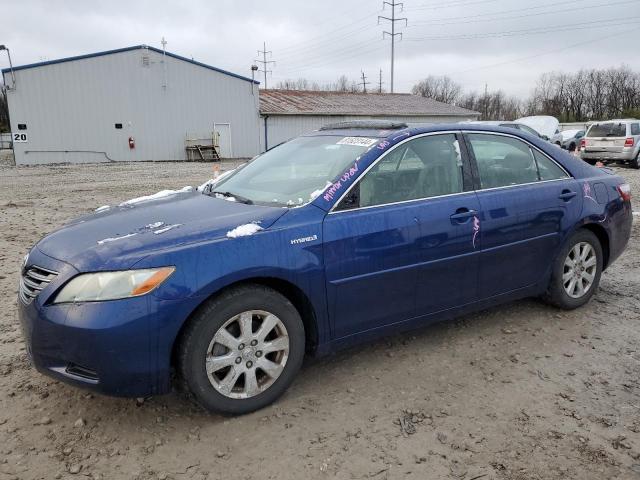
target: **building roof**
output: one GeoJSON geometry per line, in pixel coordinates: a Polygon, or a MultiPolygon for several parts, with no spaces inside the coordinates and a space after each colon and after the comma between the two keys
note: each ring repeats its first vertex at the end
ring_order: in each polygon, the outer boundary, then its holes
{"type": "Polygon", "coordinates": [[[384,94],[372,93],[357,93],[322,91],[276,90],[260,90],[260,113],[264,115],[336,115],[391,116],[461,116],[466,117],[480,115],[477,112],[433,100],[433,99],[405,93],[384,94]]]}
{"type": "MultiPolygon", "coordinates": [[[[167,56],[209,69],[217,72],[250,82],[254,82],[255,84],[259,84],[259,82],[243,76],[209,65],[166,51],[153,47],[145,45],[137,45],[118,49],[104,51],[82,55],[40,62],[13,67],[14,72],[27,69],[85,59],[126,52],[139,49],[146,49],[161,54],[165,53],[167,56]]],[[[10,72],[11,68],[5,68],[0,71],[4,74],[10,72]]]]}

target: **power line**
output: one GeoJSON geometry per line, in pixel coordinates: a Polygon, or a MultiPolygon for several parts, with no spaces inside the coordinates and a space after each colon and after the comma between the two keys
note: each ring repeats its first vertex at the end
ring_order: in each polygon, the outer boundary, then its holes
{"type": "Polygon", "coordinates": [[[378,12],[376,11],[353,21],[347,24],[328,31],[326,31],[321,34],[297,43],[293,46],[289,47],[283,47],[279,49],[279,52],[290,52],[308,48],[308,44],[313,44],[317,40],[323,40],[328,38],[335,39],[334,34],[343,30],[347,29],[347,30],[364,21],[376,16],[378,12]]]}
{"type": "Polygon", "coordinates": [[[560,52],[577,47],[593,43],[629,33],[638,30],[635,28],[605,36],[601,36],[587,41],[575,43],[567,46],[556,49],[544,51],[544,52],[532,55],[497,63],[471,68],[447,74],[447,76],[453,76],[466,73],[473,72],[480,70],[488,69],[506,65],[536,58],[560,52]]]}
{"type": "Polygon", "coordinates": [[[460,7],[495,2],[499,0],[477,0],[473,1],[463,0],[465,1],[454,2],[450,2],[443,6],[439,1],[439,4],[424,5],[422,6],[418,5],[409,9],[411,13],[415,10],[437,10],[456,7],[460,7]]]}
{"type": "Polygon", "coordinates": [[[388,1],[386,0],[383,3],[383,10],[385,5],[389,5],[391,8],[391,17],[378,16],[378,24],[380,24],[380,19],[385,20],[390,22],[391,26],[391,32],[383,31],[383,39],[385,34],[389,35],[391,39],[391,62],[390,85],[390,89],[391,93],[394,93],[394,59],[395,41],[395,37],[399,35],[402,39],[402,33],[395,33],[395,23],[404,21],[406,27],[408,22],[407,18],[396,18],[395,13],[395,9],[398,5],[402,10],[405,5],[401,2],[395,2],[395,0],[388,1]]]}
{"type": "MultiPolygon", "coordinates": [[[[477,17],[486,17],[490,15],[503,15],[515,12],[521,12],[524,10],[537,9],[546,6],[551,6],[555,7],[564,3],[553,3],[541,6],[524,9],[512,10],[487,14],[460,17],[451,17],[421,22],[414,22],[407,28],[413,28],[428,25],[438,26],[447,25],[458,25],[485,22],[490,22],[532,17],[570,12],[575,12],[575,7],[567,8],[559,10],[553,9],[548,11],[518,15],[484,18],[477,17]],[[462,19],[473,19],[471,20],[458,21],[462,19]],[[446,22],[446,20],[457,20],[450,22],[446,22]]],[[[635,3],[639,0],[624,0],[616,2],[602,4],[588,5],[584,7],[589,9],[605,7],[609,7],[617,5],[635,3]]],[[[576,3],[575,1],[565,2],[564,4],[576,3]]]]}
{"type": "Polygon", "coordinates": [[[267,74],[272,72],[272,70],[269,70],[268,67],[269,64],[275,64],[275,60],[267,60],[267,55],[271,56],[273,51],[267,51],[266,46],[266,42],[263,42],[263,50],[258,50],[258,55],[262,54],[263,58],[262,60],[253,60],[257,63],[261,63],[263,67],[262,70],[257,70],[264,73],[264,89],[267,89],[267,74]]]}
{"type": "MultiPolygon", "coordinates": [[[[440,35],[417,38],[407,38],[407,41],[421,41],[444,40],[471,39],[506,37],[535,34],[547,33],[554,32],[567,26],[566,25],[557,25],[507,31],[488,32],[454,35],[440,35]]],[[[595,21],[572,24],[571,30],[589,28],[591,29],[632,24],[640,22],[640,16],[622,17],[610,19],[602,19],[595,21]],[[617,23],[612,23],[621,20],[625,22],[617,23]]]]}

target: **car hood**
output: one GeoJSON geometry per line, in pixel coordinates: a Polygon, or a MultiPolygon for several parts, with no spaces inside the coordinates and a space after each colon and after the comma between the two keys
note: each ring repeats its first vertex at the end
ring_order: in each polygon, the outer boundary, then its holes
{"type": "Polygon", "coordinates": [[[77,219],[60,229],[44,237],[36,246],[42,253],[70,264],[80,271],[113,270],[130,268],[134,264],[151,253],[190,244],[226,237],[228,232],[240,226],[255,223],[264,229],[268,228],[281,216],[288,211],[284,208],[249,205],[211,197],[197,192],[181,192],[167,197],[129,205],[109,208],[77,219]]]}
{"type": "Polygon", "coordinates": [[[555,117],[549,116],[530,116],[517,119],[515,122],[521,123],[535,130],[541,135],[548,137],[550,139],[554,136],[559,126],[559,121],[555,117]]]}

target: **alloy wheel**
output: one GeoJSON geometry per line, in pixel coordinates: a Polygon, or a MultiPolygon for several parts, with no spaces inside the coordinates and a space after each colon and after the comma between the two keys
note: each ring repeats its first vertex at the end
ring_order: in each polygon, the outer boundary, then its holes
{"type": "Polygon", "coordinates": [[[243,312],[229,319],[215,334],[208,347],[205,362],[207,375],[211,384],[218,392],[227,397],[237,399],[244,399],[254,397],[269,388],[282,374],[289,355],[290,343],[287,331],[282,321],[275,315],[269,312],[257,310],[243,312]]]}
{"type": "Polygon", "coordinates": [[[578,242],[569,252],[565,260],[564,265],[562,280],[565,291],[571,298],[580,298],[586,294],[592,287],[596,275],[597,263],[597,259],[595,250],[588,242],[578,242]]]}

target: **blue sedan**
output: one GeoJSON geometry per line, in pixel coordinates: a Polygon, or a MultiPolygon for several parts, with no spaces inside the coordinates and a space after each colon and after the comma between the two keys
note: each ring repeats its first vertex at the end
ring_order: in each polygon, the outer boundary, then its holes
{"type": "Polygon", "coordinates": [[[200,404],[210,411],[241,414],[272,403],[290,386],[306,354],[322,355],[337,348],[526,297],[541,297],[558,308],[571,309],[584,305],[596,291],[602,272],[622,253],[629,239],[632,221],[629,184],[607,169],[593,167],[525,132],[487,125],[435,125],[417,128],[390,122],[355,122],[333,125],[277,146],[226,176],[201,187],[149,196],[85,216],[41,239],[24,259],[19,290],[19,313],[29,353],[38,371],[74,385],[115,396],[141,397],[169,392],[173,371],[200,404]]]}

